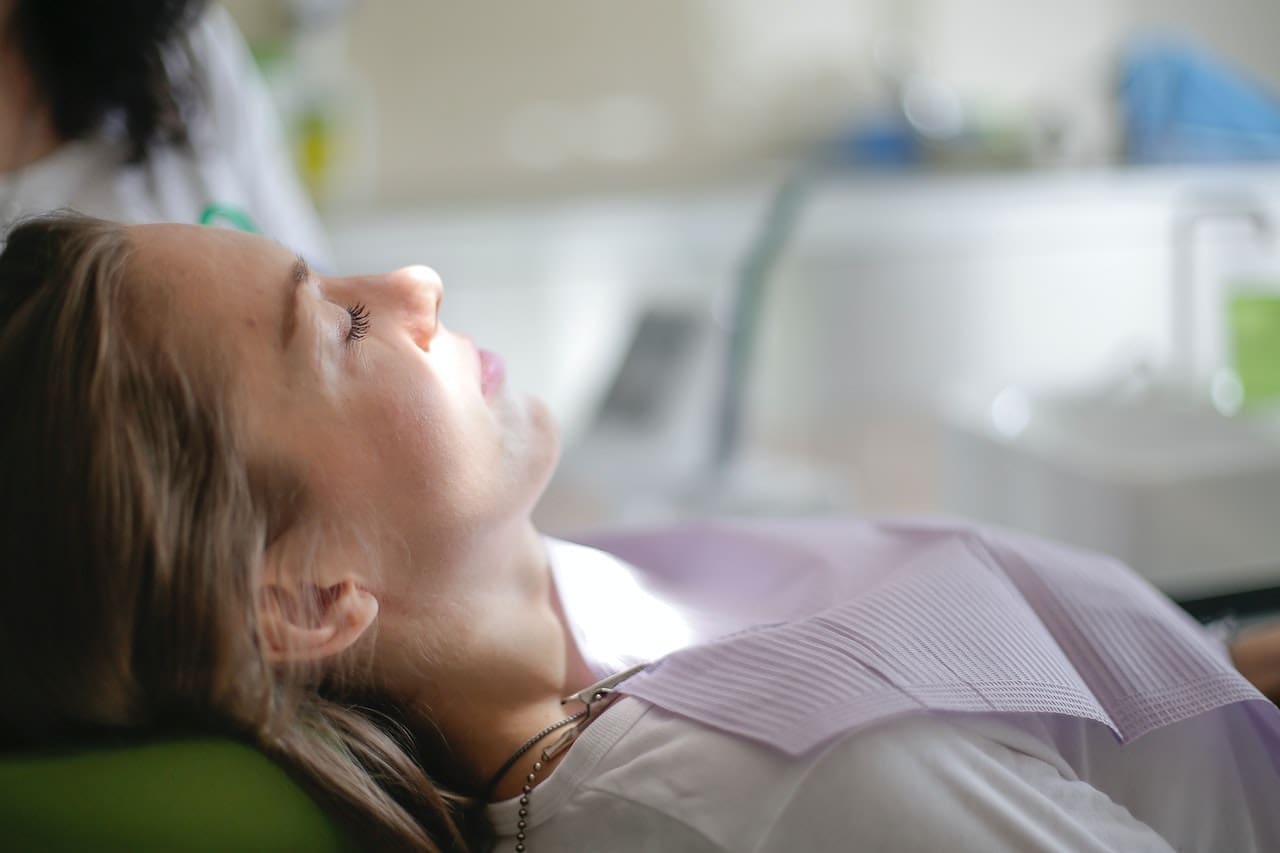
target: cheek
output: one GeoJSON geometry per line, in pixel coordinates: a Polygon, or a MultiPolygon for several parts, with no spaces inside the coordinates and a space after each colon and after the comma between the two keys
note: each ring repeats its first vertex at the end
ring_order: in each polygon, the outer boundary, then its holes
{"type": "Polygon", "coordinates": [[[466,417],[458,401],[438,392],[437,388],[426,386],[404,393],[376,396],[363,406],[360,430],[370,486],[384,499],[411,501],[423,509],[430,508],[437,512],[448,510],[450,515],[472,511],[485,494],[488,475],[495,463],[489,423],[479,419],[466,417]]]}
{"type": "Polygon", "coordinates": [[[432,377],[414,376],[415,382],[393,382],[389,374],[379,383],[366,382],[348,398],[338,402],[328,418],[327,464],[320,460],[324,494],[334,496],[336,513],[374,513],[373,523],[398,539],[435,551],[448,551],[503,518],[529,512],[553,470],[559,447],[553,422],[542,404],[527,399],[492,408],[479,396],[458,392],[432,377]]]}

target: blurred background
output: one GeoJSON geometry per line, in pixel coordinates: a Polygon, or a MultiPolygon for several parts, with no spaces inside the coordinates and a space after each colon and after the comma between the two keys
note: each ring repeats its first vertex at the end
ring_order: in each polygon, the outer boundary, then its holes
{"type": "Polygon", "coordinates": [[[438,268],[446,281],[445,321],[505,356],[510,383],[545,398],[563,427],[564,460],[537,519],[551,532],[707,514],[939,513],[1010,525],[1119,555],[1175,596],[1203,600],[1280,584],[1280,96],[1280,6],[1271,0],[788,0],[549,0],[516,4],[484,0],[235,0],[227,4],[247,37],[288,127],[298,166],[326,220],[340,272],[361,272],[421,261],[438,268]]]}

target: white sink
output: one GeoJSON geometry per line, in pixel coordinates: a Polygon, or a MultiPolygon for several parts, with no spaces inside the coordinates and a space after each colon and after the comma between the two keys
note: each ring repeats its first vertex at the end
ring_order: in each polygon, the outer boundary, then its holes
{"type": "Polygon", "coordinates": [[[1116,555],[1170,593],[1191,596],[1280,583],[1280,428],[1260,418],[1224,417],[1209,407],[1189,404],[1170,394],[1148,394],[1128,399],[1064,395],[1027,398],[1010,389],[988,405],[954,409],[947,418],[943,448],[943,501],[948,510],[1116,555]]]}

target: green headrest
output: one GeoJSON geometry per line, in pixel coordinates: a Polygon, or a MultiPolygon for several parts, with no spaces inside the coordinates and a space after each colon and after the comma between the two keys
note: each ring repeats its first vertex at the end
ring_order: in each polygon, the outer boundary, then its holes
{"type": "Polygon", "coordinates": [[[165,741],[136,746],[101,748],[54,753],[0,755],[0,850],[185,851],[350,851],[356,849],[347,837],[283,770],[258,751],[229,739],[208,738],[165,741]]]}

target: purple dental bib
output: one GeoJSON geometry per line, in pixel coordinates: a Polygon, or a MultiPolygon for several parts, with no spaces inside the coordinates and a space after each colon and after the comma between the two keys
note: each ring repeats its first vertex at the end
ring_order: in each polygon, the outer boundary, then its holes
{"type": "MultiPolygon", "coordinates": [[[[579,628],[603,607],[624,615],[630,600],[582,594],[601,574],[555,572],[566,613],[587,658],[601,669],[643,656],[646,628],[675,614],[684,631],[650,668],[626,681],[623,691],[686,718],[798,755],[860,728],[903,714],[923,711],[1057,714],[1097,721],[1127,742],[1155,729],[1237,703],[1251,703],[1249,716],[1280,773],[1280,712],[1237,674],[1225,653],[1192,619],[1118,561],[1024,536],[946,522],[822,520],[804,521],[700,522],[657,531],[603,533],[577,540],[623,560],[609,562],[656,608],[602,655],[579,628]]],[[[550,540],[553,568],[576,547],[550,540]]]]}

